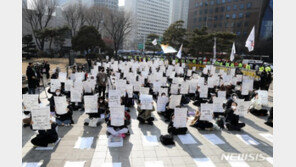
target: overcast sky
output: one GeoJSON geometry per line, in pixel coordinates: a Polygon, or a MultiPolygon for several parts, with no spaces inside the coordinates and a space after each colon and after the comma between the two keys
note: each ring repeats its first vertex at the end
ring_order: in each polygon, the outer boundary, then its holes
{"type": "Polygon", "coordinates": [[[124,6],[124,1],[126,0],[119,0],[119,6],[124,6]]]}

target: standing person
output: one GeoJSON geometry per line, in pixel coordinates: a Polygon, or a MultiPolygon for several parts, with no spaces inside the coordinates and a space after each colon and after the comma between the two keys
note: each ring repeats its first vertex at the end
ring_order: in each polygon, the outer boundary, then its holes
{"type": "Polygon", "coordinates": [[[41,70],[42,76],[44,87],[46,87],[48,83],[49,75],[50,66],[47,61],[44,60],[42,65],[42,69],[41,70]]]}
{"type": "Polygon", "coordinates": [[[88,57],[87,61],[89,72],[91,71],[92,63],[91,59],[89,58],[88,57]]]}
{"type": "Polygon", "coordinates": [[[30,62],[27,68],[26,74],[28,81],[28,93],[31,94],[35,94],[35,91],[37,87],[37,73],[33,66],[33,64],[34,63],[30,62]]]}
{"type": "Polygon", "coordinates": [[[97,80],[99,95],[99,97],[101,97],[101,93],[103,93],[103,97],[105,100],[105,96],[106,86],[108,82],[108,77],[106,73],[105,74],[104,69],[105,68],[101,67],[100,71],[97,76],[97,80]]]}

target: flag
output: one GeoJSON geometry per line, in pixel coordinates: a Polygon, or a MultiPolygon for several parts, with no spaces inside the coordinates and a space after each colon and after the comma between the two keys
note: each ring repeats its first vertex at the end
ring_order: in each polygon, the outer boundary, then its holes
{"type": "Polygon", "coordinates": [[[161,49],[162,49],[164,53],[176,53],[177,51],[172,47],[168,45],[161,44],[161,49]]]}
{"type": "Polygon", "coordinates": [[[154,39],[152,42],[153,45],[157,45],[157,39],[154,39]]]}
{"type": "Polygon", "coordinates": [[[249,52],[253,51],[254,50],[255,40],[255,27],[254,25],[249,35],[245,44],[245,47],[247,47],[249,52]]]}
{"type": "Polygon", "coordinates": [[[233,43],[233,44],[230,57],[230,61],[233,61],[235,53],[236,53],[235,48],[235,43],[233,43]]]}
{"type": "Polygon", "coordinates": [[[180,48],[176,56],[177,57],[180,59],[181,59],[182,51],[183,43],[180,47],[180,48]]]}

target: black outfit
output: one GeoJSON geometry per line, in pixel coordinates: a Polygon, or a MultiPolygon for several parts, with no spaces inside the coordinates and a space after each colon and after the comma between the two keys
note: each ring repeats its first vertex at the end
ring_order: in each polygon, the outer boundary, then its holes
{"type": "Polygon", "coordinates": [[[74,122],[72,118],[73,112],[73,110],[71,105],[67,105],[69,106],[67,107],[69,110],[67,113],[60,115],[56,113],[56,119],[61,120],[59,121],[71,120],[71,124],[75,123],[74,122]]]}
{"type": "Polygon", "coordinates": [[[270,114],[268,118],[267,117],[267,122],[264,123],[267,125],[273,127],[273,107],[272,107],[269,112],[270,112],[270,114]]]}
{"type": "Polygon", "coordinates": [[[226,121],[226,126],[228,130],[235,130],[239,131],[241,128],[245,126],[245,123],[239,123],[239,116],[235,114],[234,115],[234,110],[230,108],[226,110],[225,115],[226,119],[225,123],[226,121]]]}
{"type": "Polygon", "coordinates": [[[42,69],[42,74],[46,74],[47,79],[49,79],[49,77],[50,65],[48,63],[44,63],[42,69]]]}
{"type": "Polygon", "coordinates": [[[171,121],[168,126],[168,133],[174,135],[179,135],[186,134],[187,130],[187,127],[179,128],[177,128],[173,126],[173,122],[171,121]]]}
{"type": "Polygon", "coordinates": [[[33,68],[29,66],[27,68],[26,74],[28,81],[28,88],[31,89],[36,89],[38,84],[37,79],[37,74],[34,68],[33,68]],[[33,78],[34,76],[35,78],[35,79],[33,78]]]}
{"type": "Polygon", "coordinates": [[[47,130],[39,130],[38,133],[39,133],[36,137],[31,140],[31,142],[33,145],[42,147],[46,147],[51,143],[55,143],[58,139],[58,135],[56,131],[56,128],[57,124],[53,123],[51,125],[51,129],[47,130]]]}

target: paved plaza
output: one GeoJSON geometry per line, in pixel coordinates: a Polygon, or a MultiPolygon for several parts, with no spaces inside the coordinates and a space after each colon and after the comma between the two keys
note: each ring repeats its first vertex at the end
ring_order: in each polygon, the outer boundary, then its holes
{"type": "MultiPolygon", "coordinates": [[[[58,127],[58,133],[61,140],[52,150],[36,150],[29,140],[36,134],[28,127],[22,129],[22,159],[23,163],[38,162],[43,166],[54,167],[63,167],[70,164],[70,162],[85,162],[83,167],[103,167],[112,166],[135,167],[151,166],[156,167],[160,166],[169,167],[183,167],[210,166],[211,163],[218,167],[225,167],[232,166],[241,167],[245,166],[262,167],[267,167],[272,166],[273,148],[273,143],[272,139],[264,136],[273,136],[273,129],[265,124],[267,117],[257,117],[249,113],[245,118],[239,119],[247,125],[239,132],[232,132],[225,130],[221,130],[217,128],[213,131],[200,131],[195,128],[190,127],[189,124],[193,117],[189,117],[187,124],[188,132],[195,140],[196,144],[182,144],[178,136],[174,136],[175,142],[175,146],[164,146],[159,141],[160,134],[167,134],[168,124],[154,110],[153,114],[155,118],[154,125],[139,125],[137,118],[136,103],[134,108],[130,108],[131,120],[131,125],[129,126],[130,136],[125,137],[122,147],[108,147],[108,143],[106,135],[106,124],[104,123],[100,126],[95,128],[84,126],[83,122],[87,115],[80,111],[74,111],[73,117],[75,124],[68,127],[58,127]],[[93,137],[92,143],[90,149],[84,149],[74,148],[79,137],[93,137]],[[251,156],[249,155],[259,156],[264,158],[253,160],[249,157],[240,161],[224,158],[231,155],[234,156],[251,156]],[[214,134],[223,142],[219,144],[213,144],[210,139],[205,137],[208,134],[214,134]],[[144,140],[144,136],[156,136],[158,141],[152,144],[144,140]],[[247,135],[253,139],[252,141],[240,139],[239,135],[247,135]],[[205,158],[210,161],[204,162],[205,158]]],[[[195,111],[196,107],[190,102],[186,107],[191,111],[195,111]]],[[[43,103],[48,103],[44,91],[41,94],[41,99],[43,103]]],[[[271,89],[269,99],[272,106],[272,91],[271,89]]]]}

